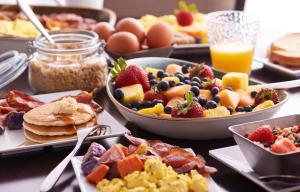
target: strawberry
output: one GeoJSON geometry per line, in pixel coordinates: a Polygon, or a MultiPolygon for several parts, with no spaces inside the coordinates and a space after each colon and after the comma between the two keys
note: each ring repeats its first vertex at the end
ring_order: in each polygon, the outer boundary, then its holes
{"type": "Polygon", "coordinates": [[[272,100],[274,104],[280,103],[279,102],[279,97],[277,91],[271,88],[263,88],[260,92],[256,94],[255,99],[255,104],[256,106],[260,104],[261,103],[262,103],[267,100],[272,100]]]}
{"type": "Polygon", "coordinates": [[[292,141],[286,138],[283,138],[277,141],[271,146],[271,150],[276,153],[287,153],[291,152],[299,150],[298,149],[292,141]]]}
{"type": "Polygon", "coordinates": [[[270,125],[263,125],[252,132],[248,137],[251,141],[255,141],[263,143],[270,143],[274,142],[275,138],[275,137],[272,132],[272,129],[270,125]]]}
{"type": "Polygon", "coordinates": [[[202,107],[198,102],[194,101],[193,100],[193,93],[191,92],[187,92],[185,95],[185,100],[182,104],[178,104],[177,106],[172,108],[171,116],[176,118],[192,118],[203,117],[203,111],[204,111],[202,107]]]}
{"type": "Polygon", "coordinates": [[[189,76],[190,78],[195,77],[195,76],[203,79],[204,78],[210,78],[208,79],[212,80],[214,79],[214,75],[212,69],[208,66],[203,63],[201,64],[199,64],[191,68],[189,72],[189,76]]]}
{"type": "Polygon", "coordinates": [[[179,9],[175,10],[176,18],[179,25],[184,26],[188,26],[192,24],[194,20],[193,12],[194,13],[198,12],[196,5],[194,4],[187,5],[184,1],[180,1],[179,4],[179,9]]]}
{"type": "Polygon", "coordinates": [[[147,91],[144,96],[144,100],[151,101],[155,100],[153,99],[158,99],[164,101],[162,102],[166,103],[166,99],[165,96],[157,91],[154,90],[154,89],[150,89],[152,90],[147,91]]]}
{"type": "Polygon", "coordinates": [[[131,64],[133,65],[127,65],[124,59],[123,58],[119,58],[111,71],[112,76],[112,80],[115,81],[115,88],[118,88],[135,84],[141,84],[144,92],[148,91],[150,88],[150,84],[146,73],[143,68],[137,65],[131,64]]]}

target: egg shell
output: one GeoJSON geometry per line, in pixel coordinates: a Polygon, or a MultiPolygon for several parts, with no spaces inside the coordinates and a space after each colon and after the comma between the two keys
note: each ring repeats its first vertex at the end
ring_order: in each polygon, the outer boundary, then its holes
{"type": "Polygon", "coordinates": [[[115,33],[109,37],[106,47],[108,51],[117,54],[125,54],[134,52],[139,51],[140,45],[138,40],[136,36],[129,32],[117,32],[115,33]]]}
{"type": "Polygon", "coordinates": [[[110,36],[114,33],[115,29],[112,25],[106,22],[100,22],[98,23],[94,26],[93,31],[97,33],[100,39],[104,39],[106,42],[110,36]]]}
{"type": "Polygon", "coordinates": [[[171,26],[165,23],[161,22],[155,24],[150,27],[147,33],[147,43],[150,48],[157,48],[168,47],[172,45],[175,39],[175,35],[174,31],[171,26]]]}
{"type": "Polygon", "coordinates": [[[145,31],[143,26],[141,22],[138,20],[137,19],[128,17],[129,18],[125,18],[119,21],[116,26],[116,31],[120,32],[121,31],[125,31],[129,32],[133,34],[138,38],[140,43],[142,43],[144,41],[145,35],[145,31]]]}

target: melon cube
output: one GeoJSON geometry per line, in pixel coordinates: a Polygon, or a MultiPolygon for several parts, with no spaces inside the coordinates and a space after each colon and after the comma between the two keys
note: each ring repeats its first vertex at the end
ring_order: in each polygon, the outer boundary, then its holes
{"type": "Polygon", "coordinates": [[[166,70],[165,71],[170,74],[175,74],[177,72],[182,72],[182,67],[180,65],[174,64],[169,64],[166,68],[166,70]]]}
{"type": "Polygon", "coordinates": [[[191,85],[186,84],[184,85],[176,86],[171,88],[164,92],[163,93],[164,97],[165,96],[167,100],[168,101],[175,97],[180,97],[184,98],[185,93],[189,91],[190,91],[191,87],[191,85]]]}
{"type": "Polygon", "coordinates": [[[222,106],[219,106],[213,109],[208,109],[204,111],[204,116],[207,117],[219,117],[230,116],[230,112],[226,107],[222,106]]]}
{"type": "Polygon", "coordinates": [[[122,102],[125,104],[130,104],[134,102],[142,102],[144,99],[144,95],[143,88],[141,84],[136,84],[128,86],[127,86],[120,88],[122,91],[124,95],[122,102]]]}
{"type": "Polygon", "coordinates": [[[199,99],[201,96],[201,98],[205,98],[208,102],[209,99],[210,101],[212,97],[211,91],[206,89],[200,89],[199,99]]]}
{"type": "Polygon", "coordinates": [[[244,107],[249,105],[253,105],[254,103],[254,98],[253,98],[248,94],[249,93],[242,90],[238,90],[236,91],[240,96],[240,100],[238,106],[242,106],[244,107]]]}
{"type": "Polygon", "coordinates": [[[180,97],[174,97],[170,100],[169,101],[167,104],[167,106],[174,107],[178,105],[179,104],[183,103],[184,102],[184,98],[180,97]]]}
{"type": "Polygon", "coordinates": [[[240,89],[246,91],[248,90],[248,75],[244,73],[232,72],[231,73],[227,73],[227,74],[223,76],[222,81],[222,88],[224,89],[228,87],[230,87],[234,90],[236,90],[240,89]]]}
{"type": "Polygon", "coordinates": [[[222,90],[222,91],[218,93],[218,95],[220,98],[220,103],[221,105],[226,107],[230,106],[234,109],[238,106],[240,99],[240,95],[237,93],[233,91],[226,89],[222,90]]]}

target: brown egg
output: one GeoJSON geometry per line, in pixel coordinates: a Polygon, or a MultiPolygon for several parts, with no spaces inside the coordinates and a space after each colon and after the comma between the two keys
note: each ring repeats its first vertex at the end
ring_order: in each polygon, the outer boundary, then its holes
{"type": "Polygon", "coordinates": [[[147,43],[150,48],[154,48],[169,47],[174,42],[175,38],[175,36],[173,28],[169,25],[161,22],[162,23],[157,23],[152,25],[149,29],[147,33],[147,43]]]}
{"type": "Polygon", "coordinates": [[[97,33],[100,39],[104,39],[106,42],[108,38],[114,33],[115,29],[112,25],[106,22],[100,22],[98,23],[94,26],[93,31],[97,33]]]}
{"type": "Polygon", "coordinates": [[[119,21],[116,26],[116,31],[126,31],[132,33],[138,38],[140,43],[144,42],[145,34],[144,28],[141,22],[138,20],[137,19],[128,17],[129,18],[125,18],[119,21]]]}
{"type": "Polygon", "coordinates": [[[113,53],[120,54],[125,54],[134,52],[139,51],[140,45],[140,44],[136,36],[129,32],[117,32],[115,33],[109,37],[106,47],[108,51],[113,53]]]}

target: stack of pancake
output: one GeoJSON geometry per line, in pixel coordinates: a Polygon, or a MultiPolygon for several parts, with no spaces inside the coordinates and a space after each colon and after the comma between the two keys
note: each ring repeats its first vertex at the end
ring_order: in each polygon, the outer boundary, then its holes
{"type": "Polygon", "coordinates": [[[88,127],[96,124],[96,114],[93,110],[91,106],[86,104],[81,103],[77,103],[75,110],[71,113],[57,113],[57,107],[60,101],[56,101],[54,102],[45,104],[41,106],[35,108],[28,112],[24,116],[24,120],[23,124],[25,137],[29,140],[38,143],[43,143],[52,142],[60,140],[71,139],[76,138],[76,133],[77,129],[88,127]]]}

